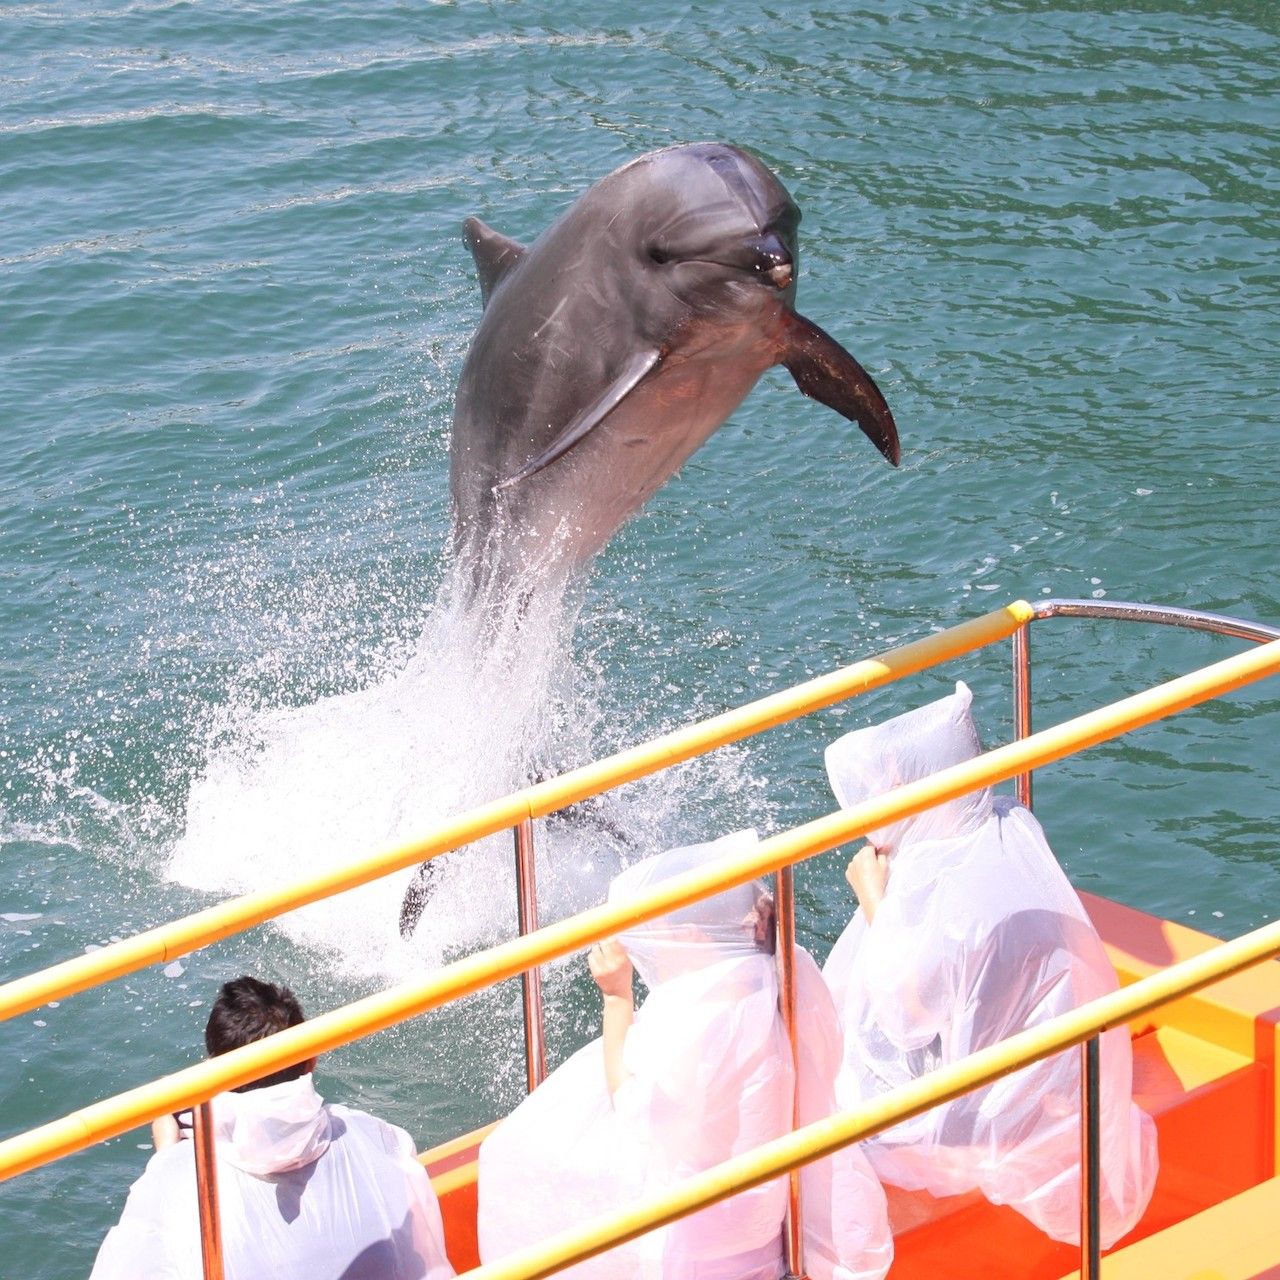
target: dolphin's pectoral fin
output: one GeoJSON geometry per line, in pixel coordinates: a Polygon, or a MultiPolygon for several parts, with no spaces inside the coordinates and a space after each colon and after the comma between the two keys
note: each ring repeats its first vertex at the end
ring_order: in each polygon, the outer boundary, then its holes
{"type": "Polygon", "coordinates": [[[617,377],[597,399],[582,409],[548,447],[528,463],[516,474],[493,486],[495,493],[529,478],[560,458],[585,438],[593,428],[599,425],[661,360],[662,352],[655,349],[638,352],[629,359],[617,377]]]}
{"type": "Polygon", "coordinates": [[[525,246],[513,239],[501,234],[473,216],[466,219],[463,224],[464,240],[475,261],[481,289],[483,304],[487,305],[492,292],[504,277],[526,252],[525,246]]]}
{"type": "Polygon", "coordinates": [[[399,931],[402,938],[407,939],[411,937],[428,902],[440,869],[438,861],[432,860],[423,863],[419,866],[403,897],[399,918],[399,931]]]}
{"type": "Polygon", "coordinates": [[[823,330],[802,316],[793,313],[788,319],[780,361],[789,371],[801,391],[855,422],[891,464],[897,466],[900,460],[900,443],[891,410],[875,382],[852,355],[823,330]]]}

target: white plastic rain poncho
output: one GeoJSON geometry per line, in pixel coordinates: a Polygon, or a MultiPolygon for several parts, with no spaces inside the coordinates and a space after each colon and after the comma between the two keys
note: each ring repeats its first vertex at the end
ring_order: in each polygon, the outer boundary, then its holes
{"type": "MultiPolygon", "coordinates": [[[[622,1058],[629,1076],[610,1098],[601,1039],[594,1040],[557,1069],[482,1144],[480,1156],[478,1223],[481,1257],[487,1262],[604,1213],[614,1212],[791,1130],[793,1104],[802,1123],[831,1113],[840,1046],[836,1013],[813,960],[798,950],[798,1007],[802,1038],[812,1047],[801,1057],[800,1095],[779,1007],[775,958],[755,941],[761,890],[749,884],[636,927],[618,938],[650,992],[627,1032],[622,1058]]],[[[560,1273],[578,1280],[776,1280],[784,1274],[781,1228],[788,1199],[783,1179],[733,1197],[560,1273]]],[[[893,1257],[883,1192],[860,1151],[854,1147],[805,1173],[807,1265],[813,1280],[879,1280],[893,1257]],[[840,1200],[839,1232],[831,1231],[833,1196],[840,1200]]],[[[624,871],[610,886],[610,902],[625,901],[675,875],[739,854],[756,842],[754,831],[652,857],[624,871]]]]}
{"type": "MultiPolygon", "coordinates": [[[[836,1085],[839,1104],[847,1108],[1118,988],[1116,975],[1082,906],[1027,808],[983,789],[867,834],[868,841],[888,854],[888,885],[871,926],[859,910],[834,947],[824,969],[844,1025],[844,1062],[836,1085]]],[[[1070,1050],[896,1126],[865,1144],[872,1164],[886,1183],[946,1196],[978,1188],[993,1202],[1011,1205],[1055,1240],[1079,1242],[1080,1069],[1078,1051],[1070,1050]]],[[[968,687],[958,683],[956,694],[882,724],[848,734],[826,749],[826,766],[836,797],[845,808],[980,754],[968,687]]],[[[1106,1248],[1135,1225],[1149,1201],[1157,1168],[1155,1124],[1132,1101],[1132,1047],[1125,1027],[1104,1034],[1101,1041],[1101,1239],[1106,1248]]]]}
{"type": "MultiPolygon", "coordinates": [[[[214,1100],[214,1126],[226,1280],[445,1280],[455,1274],[445,1255],[439,1205],[408,1134],[367,1114],[322,1102],[310,1076],[246,1092],[222,1094],[214,1100]]],[[[104,1239],[90,1280],[198,1280],[202,1277],[193,1142],[183,1140],[156,1153],[131,1189],[121,1220],[104,1239]]]]}

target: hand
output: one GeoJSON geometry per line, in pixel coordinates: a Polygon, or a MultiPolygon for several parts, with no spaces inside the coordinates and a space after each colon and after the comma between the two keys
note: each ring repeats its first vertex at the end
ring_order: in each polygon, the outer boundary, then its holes
{"type": "Polygon", "coordinates": [[[632,997],[632,965],[624,949],[615,939],[608,939],[603,942],[595,944],[588,953],[588,964],[593,977],[604,995],[623,998],[630,1001],[632,997]]]}
{"type": "Polygon", "coordinates": [[[846,878],[861,906],[869,924],[872,920],[885,892],[888,875],[888,855],[869,843],[860,849],[849,863],[846,870],[846,878]]]}
{"type": "Polygon", "coordinates": [[[151,1128],[154,1148],[157,1152],[178,1142],[180,1138],[179,1126],[173,1115],[165,1114],[153,1120],[151,1128]]]}

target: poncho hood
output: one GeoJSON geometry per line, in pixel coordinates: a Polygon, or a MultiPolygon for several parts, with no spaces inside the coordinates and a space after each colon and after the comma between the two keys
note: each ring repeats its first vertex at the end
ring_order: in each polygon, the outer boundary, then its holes
{"type": "MultiPolygon", "coordinates": [[[[754,939],[756,905],[767,891],[763,885],[753,882],[696,902],[654,920],[635,925],[620,934],[619,940],[646,986],[651,990],[670,979],[725,962],[763,959],[771,967],[772,961],[754,939]]],[[[745,829],[703,844],[676,848],[645,859],[624,870],[611,883],[608,896],[609,904],[623,904],[673,877],[722,861],[726,863],[751,851],[759,841],[754,829],[745,829]]]]}
{"type": "Polygon", "coordinates": [[[219,1156],[244,1171],[261,1176],[293,1170],[312,1163],[328,1148],[330,1140],[330,1118],[321,1096],[316,1092],[311,1073],[294,1080],[246,1092],[221,1094],[214,1101],[215,1137],[219,1156]]]}
{"type": "MultiPolygon", "coordinates": [[[[977,756],[983,748],[971,715],[972,691],[961,681],[953,694],[885,722],[846,734],[826,748],[825,762],[832,789],[842,808],[848,808],[977,756]]],[[[908,845],[963,836],[975,830],[993,814],[991,790],[985,788],[866,833],[867,840],[890,854],[908,845]]]]}

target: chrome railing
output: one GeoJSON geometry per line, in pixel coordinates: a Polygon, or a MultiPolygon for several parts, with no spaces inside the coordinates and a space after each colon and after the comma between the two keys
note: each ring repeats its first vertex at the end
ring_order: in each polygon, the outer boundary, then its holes
{"type": "MultiPolygon", "coordinates": [[[[1032,621],[1063,617],[1148,623],[1176,627],[1262,643],[1280,638],[1280,627],[1243,620],[1227,615],[1181,608],[1129,602],[1053,598],[1031,603],[1032,621]]],[[[1029,622],[1021,625],[1012,635],[1015,739],[1026,738],[1033,730],[1029,622]]],[[[1020,803],[1032,808],[1032,778],[1029,772],[1015,778],[1016,795],[1020,803]]]]}
{"type": "MultiPolygon", "coordinates": [[[[527,1087],[530,1092],[546,1078],[545,1033],[541,970],[535,966],[522,974],[522,1001],[527,1087]]],[[[538,911],[533,830],[532,819],[526,818],[513,828],[514,838],[518,929],[521,937],[538,930],[538,911]]]]}
{"type": "MultiPolygon", "coordinates": [[[[800,1062],[796,1008],[794,868],[788,864],[776,871],[776,955],[779,974],[780,1006],[796,1073],[797,1092],[793,1098],[792,1129],[797,1127],[799,1118],[795,1107],[800,1077],[800,1062]]],[[[793,1169],[788,1176],[788,1204],[784,1227],[784,1237],[788,1280],[805,1280],[803,1253],[803,1210],[799,1169],[793,1169]]]]}
{"type": "MultiPolygon", "coordinates": [[[[1280,638],[1280,628],[1213,613],[1137,603],[1054,598],[1031,603],[1032,621],[1066,617],[1167,625],[1261,643],[1280,638]]],[[[1098,1101],[1099,1041],[1095,1036],[1081,1045],[1081,1280],[1097,1280],[1100,1271],[1099,1188],[1100,1167],[1098,1101]]],[[[794,1053],[796,1046],[794,968],[795,919],[791,869],[777,873],[778,958],[782,1012],[794,1053]]],[[[536,969],[524,974],[524,1031],[527,1075],[530,1091],[546,1076],[541,983],[536,969]]],[[[1024,739],[1032,733],[1032,696],[1029,621],[1012,633],[1015,739],[1024,739]]],[[[521,934],[537,928],[537,906],[533,875],[532,825],[527,820],[516,828],[518,907],[521,934]]],[[[785,1236],[789,1276],[803,1280],[803,1217],[798,1170],[789,1178],[789,1201],[785,1236]]],[[[1032,775],[1030,770],[1015,777],[1016,798],[1030,810],[1032,806],[1032,775]]]]}
{"type": "MultiPolygon", "coordinates": [[[[1014,648],[1014,703],[1015,737],[1020,740],[1031,736],[1031,699],[1029,621],[1061,616],[1155,622],[1260,642],[1280,639],[1280,629],[1224,616],[1156,606],[1069,600],[1046,600],[1030,606],[1019,603],[1008,610],[1020,610],[1018,623],[1004,628],[1001,636],[989,636],[985,641],[969,644],[967,638],[980,627],[997,626],[995,614],[952,630],[965,637],[952,652],[935,655],[933,661],[943,661],[1007,635],[1012,637],[1014,648]]],[[[923,658],[935,648],[932,638],[891,653],[904,655],[891,665],[885,656],[810,683],[814,692],[805,694],[809,704],[802,708],[792,695],[775,695],[748,709],[727,713],[706,724],[721,722],[732,726],[726,742],[850,696],[932,664],[923,658]],[[746,729],[748,715],[754,723],[746,729]],[[775,701],[779,710],[771,710],[775,701]]],[[[1082,1060],[1081,1143],[1081,1280],[1097,1280],[1099,1265],[1098,1058],[1097,1032],[1081,1043],[1082,1060]]],[[[485,823],[490,831],[510,827],[515,839],[518,925],[521,935],[538,932],[538,911],[532,819],[537,811],[530,802],[518,806],[499,801],[488,807],[495,812],[472,817],[467,832],[473,836],[483,834],[485,823]],[[507,811],[523,807],[523,815],[506,819],[507,811]]],[[[221,1280],[222,1270],[217,1211],[217,1186],[213,1174],[211,1118],[208,1104],[201,1104],[196,1111],[196,1160],[202,1239],[205,1252],[205,1280],[221,1280]]],[[[777,905],[780,1006],[795,1052],[794,901],[790,867],[773,860],[768,870],[778,869],[777,905]]],[[[512,963],[504,976],[522,975],[527,1083],[532,1090],[546,1075],[542,996],[537,966],[543,961],[529,947],[524,963],[512,963]]],[[[696,726],[629,753],[637,758],[632,773],[599,786],[576,784],[584,794],[595,793],[694,754],[693,739],[706,728],[696,726]],[[665,760],[648,762],[647,756],[654,755],[655,745],[661,747],[665,760]]],[[[786,1234],[788,1269],[797,1280],[803,1280],[802,1221],[798,1172],[792,1171],[786,1234]]],[[[1020,797],[1029,805],[1031,797],[1031,765],[1058,757],[1049,750],[1042,752],[1022,752],[1017,763],[1024,767],[1008,769],[997,776],[1015,779],[1020,797]]],[[[377,1014],[380,1025],[387,1025],[405,1015],[409,1005],[400,999],[375,998],[376,1004],[389,1006],[377,1014]]],[[[136,956],[131,954],[100,975],[99,980],[128,971],[146,962],[141,945],[136,956]]],[[[320,1024],[329,1021],[324,1016],[305,1027],[279,1034],[286,1037],[300,1034],[309,1039],[320,1033],[320,1024]]],[[[25,991],[10,1001],[10,1014],[39,995],[25,991]]],[[[811,829],[837,821],[837,814],[790,833],[796,839],[811,829]]],[[[544,814],[574,799],[572,791],[567,796],[558,792],[559,805],[553,801],[539,807],[544,814]]],[[[36,1144],[48,1152],[65,1141],[60,1135],[56,1142],[44,1138],[36,1144]]],[[[78,971],[69,990],[81,990],[90,983],[78,971]]],[[[340,1032],[330,1033],[326,1028],[325,1035],[333,1034],[332,1044],[345,1043],[350,1036],[340,1032]]],[[[744,880],[766,869],[766,863],[748,873],[749,862],[742,867],[744,880]]],[[[840,843],[840,839],[833,839],[808,854],[793,854],[789,857],[805,856],[840,843]]],[[[765,841],[762,847],[788,844],[788,840],[781,837],[765,841]]],[[[869,822],[861,826],[849,825],[849,833],[876,825],[869,822]]],[[[843,826],[852,823],[854,815],[846,814],[839,820],[843,826]]],[[[1016,750],[1012,745],[994,753],[997,757],[1016,750]]],[[[918,787],[914,785],[901,790],[903,798],[918,787]]],[[[615,757],[614,769],[621,774],[616,762],[628,756],[615,757]]],[[[939,779],[948,774],[967,770],[945,770],[939,779]]],[[[351,884],[344,884],[329,890],[334,893],[351,884]]],[[[319,885],[308,891],[320,897],[319,885]]],[[[22,989],[26,984],[21,980],[11,985],[22,989]]],[[[420,1008],[434,1007],[434,1002],[423,1002],[420,1008]]],[[[129,1125],[122,1123],[112,1131],[119,1132],[129,1125]]],[[[548,948],[542,953],[542,959],[554,953],[548,948]]],[[[230,923],[218,927],[231,933],[230,923]]],[[[228,1078],[223,1087],[231,1087],[235,1082],[228,1078]]],[[[591,770],[580,770],[585,781],[591,770]]],[[[1126,703],[1139,703],[1142,698],[1131,698],[1126,703]]],[[[315,1045],[310,1047],[307,1056],[314,1056],[315,1045]]],[[[1053,737],[1058,730],[1038,736],[1053,737]]],[[[1147,721],[1136,718],[1129,726],[1147,721]]],[[[585,913],[586,917],[601,914],[597,911],[585,913]]],[[[1077,724],[1095,717],[1085,715],[1077,724]]],[[[41,1162],[57,1156],[42,1155],[41,1162]]],[[[244,1049],[232,1056],[247,1056],[244,1049]]],[[[403,854],[397,854],[395,860],[402,863],[403,854]]],[[[446,837],[435,837],[443,846],[446,837]]],[[[379,1029],[371,1020],[369,1030],[379,1029]]],[[[191,1069],[185,1074],[198,1073],[200,1069],[191,1069]]],[[[875,803],[860,807],[876,809],[875,803]]],[[[1183,701],[1180,706],[1192,705],[1192,701],[1183,701]]],[[[1228,667],[1238,660],[1218,665],[1228,667]]],[[[553,952],[563,955],[565,947],[553,952]]],[[[45,997],[54,987],[43,990],[45,997]]],[[[125,1095],[113,1102],[123,1103],[125,1095]]],[[[244,915],[238,904],[231,904],[244,915]]],[[[554,780],[547,788],[556,787],[554,780]]],[[[494,981],[504,975],[495,974],[494,981]]],[[[84,1142],[77,1141],[74,1149],[84,1142]]]]}
{"type": "MultiPolygon", "coordinates": [[[[1030,621],[1067,617],[1163,624],[1262,643],[1280,638],[1280,628],[1211,613],[1133,603],[1051,599],[1032,604],[1033,617],[1013,632],[1015,739],[1027,738],[1032,732],[1032,697],[1029,632],[1030,621]]],[[[1080,1280],[1100,1280],[1100,1038],[1097,1033],[1081,1043],[1081,1105],[1080,1280]]],[[[196,1108],[196,1161],[205,1280],[222,1280],[223,1276],[210,1103],[196,1108]]],[[[777,952],[780,987],[780,1006],[798,1073],[798,1050],[795,1008],[795,920],[793,868],[787,865],[776,872],[777,952]]],[[[522,972],[522,999],[527,1084],[530,1092],[546,1078],[544,1010],[540,970],[536,966],[522,972]]],[[[538,930],[538,911],[532,819],[526,818],[513,827],[516,871],[518,930],[522,936],[538,930]]],[[[799,1167],[790,1170],[784,1236],[788,1280],[806,1280],[803,1257],[803,1210],[799,1167]]],[[[1032,770],[1014,778],[1018,799],[1030,809],[1032,802],[1032,770]]]]}
{"type": "Polygon", "coordinates": [[[212,1101],[206,1101],[193,1108],[193,1139],[203,1280],[224,1280],[221,1224],[215,1156],[215,1142],[212,1101]]]}
{"type": "MultiPolygon", "coordinates": [[[[1263,643],[1280,638],[1280,628],[1214,613],[1138,603],[1071,599],[1049,599],[1031,603],[1034,621],[1062,617],[1159,624],[1263,643]]],[[[1080,1280],[1098,1280],[1100,1273],[1099,1201],[1100,1197],[1099,1038],[1095,1035],[1081,1044],[1081,1181],[1080,1280]]],[[[1033,732],[1029,621],[1013,633],[1013,682],[1015,739],[1027,738],[1033,732]]],[[[1032,806],[1032,772],[1028,771],[1014,777],[1017,799],[1030,810],[1032,806]]]]}

